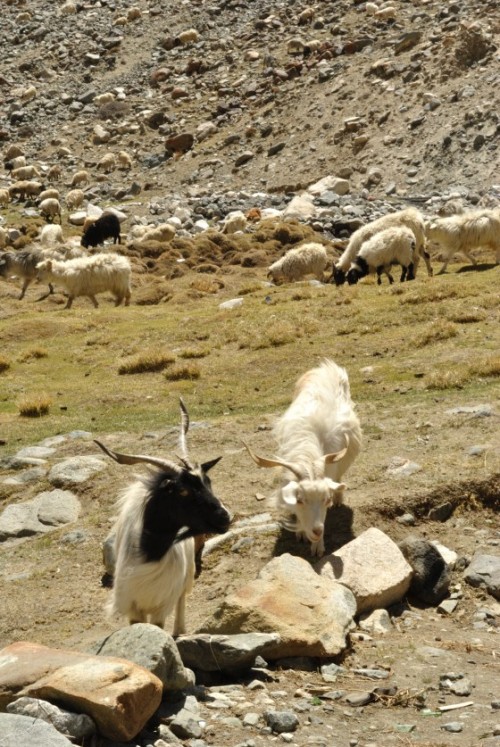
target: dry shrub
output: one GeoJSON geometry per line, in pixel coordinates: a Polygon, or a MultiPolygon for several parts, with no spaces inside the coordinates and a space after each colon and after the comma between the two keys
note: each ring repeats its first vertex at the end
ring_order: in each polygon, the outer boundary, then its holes
{"type": "Polygon", "coordinates": [[[196,265],[193,269],[198,273],[216,273],[219,269],[218,265],[213,264],[209,263],[201,263],[203,264],[196,265]]]}
{"type": "Polygon", "coordinates": [[[201,374],[199,366],[193,362],[189,362],[185,363],[177,363],[167,370],[165,374],[165,378],[171,381],[186,380],[194,380],[199,378],[201,374]]]}
{"type": "Polygon", "coordinates": [[[435,390],[445,390],[455,388],[462,388],[469,378],[466,373],[455,368],[454,370],[436,371],[432,372],[425,380],[425,388],[435,390]]]}
{"type": "Polygon", "coordinates": [[[260,334],[245,337],[240,340],[239,345],[239,349],[248,348],[258,350],[273,347],[278,347],[295,342],[297,338],[302,336],[301,332],[288,322],[278,321],[271,324],[263,330],[259,330],[260,334]]]}
{"type": "Polygon", "coordinates": [[[40,393],[40,394],[25,396],[18,403],[19,415],[23,417],[40,417],[48,414],[52,401],[48,394],[44,393],[40,393]]]}
{"type": "Polygon", "coordinates": [[[401,297],[400,302],[402,304],[424,304],[430,302],[436,302],[451,298],[457,298],[457,291],[452,288],[442,288],[431,285],[426,285],[401,297]]]}
{"type": "Polygon", "coordinates": [[[145,351],[134,356],[121,364],[118,369],[119,375],[155,372],[163,370],[175,361],[175,355],[169,352],[145,351]]]}
{"type": "Polygon", "coordinates": [[[10,368],[10,361],[5,357],[1,355],[0,356],[0,373],[2,373],[6,371],[10,368]]]}
{"type": "Polygon", "coordinates": [[[254,250],[246,253],[240,259],[240,263],[242,267],[263,267],[268,265],[268,259],[266,254],[264,251],[254,250]]]}
{"type": "Polygon", "coordinates": [[[470,67],[476,62],[485,58],[494,48],[491,37],[479,23],[476,22],[472,23],[462,23],[456,37],[455,57],[457,64],[463,67],[470,67]]]}
{"type": "Polygon", "coordinates": [[[483,321],[486,319],[486,312],[482,309],[470,309],[452,311],[445,316],[449,321],[461,324],[473,323],[483,321]]]}
{"type": "Polygon", "coordinates": [[[469,368],[470,373],[482,377],[493,377],[500,376],[500,355],[495,354],[489,357],[475,361],[469,368]]]}
{"type": "Polygon", "coordinates": [[[450,322],[443,320],[438,320],[432,323],[427,330],[416,336],[414,343],[416,347],[423,347],[429,344],[455,337],[458,333],[458,329],[456,325],[450,322]]]}
{"type": "Polygon", "coordinates": [[[42,348],[32,348],[27,350],[19,356],[18,361],[21,362],[25,362],[29,360],[46,358],[49,355],[47,350],[42,348]]]}
{"type": "Polygon", "coordinates": [[[193,290],[199,293],[206,294],[216,294],[220,289],[224,288],[224,283],[217,278],[204,276],[202,277],[196,277],[191,281],[190,286],[193,290]]]}
{"type": "Polygon", "coordinates": [[[236,295],[239,296],[248,295],[253,293],[262,289],[262,285],[259,281],[252,282],[254,283],[249,283],[243,287],[239,288],[236,295]]]}
{"type": "Polygon", "coordinates": [[[194,253],[195,249],[195,244],[193,239],[189,238],[185,238],[174,236],[171,242],[171,246],[179,252],[181,256],[185,259],[189,257],[194,253]]]}
{"type": "Polygon", "coordinates": [[[179,353],[179,357],[185,359],[197,359],[207,357],[210,353],[210,348],[187,348],[179,353]]]}
{"type": "Polygon", "coordinates": [[[162,278],[152,277],[148,277],[144,285],[134,288],[134,292],[133,299],[135,304],[140,306],[144,305],[156,305],[160,303],[165,303],[171,300],[173,296],[172,290],[167,281],[162,278]]]}
{"type": "Polygon", "coordinates": [[[152,240],[140,241],[136,240],[127,244],[127,250],[131,250],[139,253],[139,256],[157,258],[164,254],[167,248],[171,248],[169,242],[163,242],[152,240]]]}

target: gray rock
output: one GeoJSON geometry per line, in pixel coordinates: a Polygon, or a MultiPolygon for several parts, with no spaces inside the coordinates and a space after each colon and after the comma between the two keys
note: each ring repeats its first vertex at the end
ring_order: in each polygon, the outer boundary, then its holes
{"type": "Polygon", "coordinates": [[[358,692],[354,692],[348,695],[345,699],[345,703],[354,707],[361,707],[369,703],[372,699],[372,694],[369,692],[365,692],[362,691],[358,692]]]}
{"type": "Polygon", "coordinates": [[[54,727],[43,720],[16,714],[6,713],[0,713],[0,723],[1,747],[72,747],[72,742],[57,731],[54,727]]]}
{"type": "Polygon", "coordinates": [[[33,468],[25,470],[13,476],[9,477],[2,481],[3,484],[8,485],[24,485],[33,482],[38,482],[45,476],[46,470],[41,467],[33,467],[33,468]]]}
{"type": "Polygon", "coordinates": [[[484,588],[497,599],[500,599],[500,557],[491,555],[482,554],[478,554],[473,556],[472,560],[464,574],[464,580],[472,586],[484,588]]]}
{"type": "Polygon", "coordinates": [[[106,469],[107,465],[102,459],[91,456],[79,456],[67,459],[56,465],[50,470],[48,478],[51,483],[57,487],[64,487],[73,484],[78,484],[84,482],[94,475],[106,469]]]}
{"type": "Polygon", "coordinates": [[[345,668],[341,666],[334,663],[330,663],[332,664],[322,665],[320,669],[323,680],[327,682],[336,682],[339,675],[346,672],[345,668]]]}
{"type": "Polygon", "coordinates": [[[293,732],[299,727],[299,721],[297,715],[292,711],[266,711],[263,715],[266,723],[274,733],[288,733],[293,732]]]}
{"type": "Polygon", "coordinates": [[[450,502],[446,502],[429,510],[428,517],[430,520],[443,522],[447,520],[452,515],[453,511],[453,506],[450,502]]]}
{"type": "Polygon", "coordinates": [[[449,722],[447,723],[442,725],[441,728],[443,730],[454,733],[459,733],[463,731],[463,726],[464,726],[462,722],[449,722]]]}
{"type": "Polygon", "coordinates": [[[146,623],[138,623],[118,630],[96,645],[92,653],[103,656],[108,656],[124,658],[147,669],[158,677],[162,681],[164,690],[180,690],[194,684],[194,674],[184,666],[175,641],[168,633],[156,626],[146,623]]]}
{"type": "Polygon", "coordinates": [[[384,609],[377,609],[370,613],[360,615],[359,624],[360,629],[369,632],[376,634],[384,634],[388,633],[392,630],[393,626],[389,613],[384,609]]]}
{"type": "Polygon", "coordinates": [[[9,504],[0,517],[0,542],[13,537],[23,537],[46,532],[58,527],[76,520],[80,512],[81,504],[74,494],[68,491],[54,490],[41,493],[31,501],[25,503],[9,504]]]}
{"type": "Polygon", "coordinates": [[[448,593],[450,580],[447,566],[441,554],[431,542],[419,538],[409,537],[398,544],[399,548],[413,570],[413,576],[408,593],[424,603],[435,605],[442,601],[448,593]]]}
{"type": "Polygon", "coordinates": [[[30,446],[24,448],[17,452],[15,456],[19,458],[29,458],[46,459],[53,455],[56,450],[47,446],[30,446]]]}
{"type": "Polygon", "coordinates": [[[262,633],[245,633],[233,635],[200,634],[192,636],[183,636],[177,640],[177,646],[182,660],[185,665],[194,669],[205,671],[217,671],[245,669],[252,667],[258,654],[265,654],[266,648],[279,643],[279,635],[262,633]]]}
{"type": "Polygon", "coordinates": [[[90,717],[85,714],[78,714],[67,711],[45,700],[27,697],[22,697],[17,700],[7,705],[5,710],[9,713],[30,717],[32,719],[40,719],[50,724],[58,731],[76,740],[81,740],[94,734],[96,730],[95,723],[90,717]]]}
{"type": "Polygon", "coordinates": [[[170,729],[174,735],[178,737],[182,740],[201,737],[203,730],[201,725],[195,714],[191,711],[186,709],[181,709],[170,723],[170,729]]]}
{"type": "Polygon", "coordinates": [[[446,411],[447,414],[454,415],[462,414],[471,415],[471,417],[490,417],[493,413],[493,409],[491,405],[480,405],[476,406],[460,406],[446,411]]]}

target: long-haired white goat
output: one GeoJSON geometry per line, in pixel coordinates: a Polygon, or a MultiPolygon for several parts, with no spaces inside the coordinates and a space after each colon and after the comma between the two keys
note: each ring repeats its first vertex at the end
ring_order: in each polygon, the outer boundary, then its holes
{"type": "Polygon", "coordinates": [[[324,552],[324,528],[328,507],[342,504],[345,484],[340,481],[342,476],[354,461],[360,451],[362,435],[360,424],[351,399],[347,371],[326,358],[319,366],[308,371],[297,381],[293,402],[275,425],[274,435],[278,443],[278,457],[270,459],[257,455],[247,448],[254,461],[261,467],[285,467],[284,482],[276,496],[278,506],[285,514],[283,525],[301,538],[306,537],[311,543],[311,554],[321,556],[324,552]]]}
{"type": "Polygon", "coordinates": [[[110,611],[127,617],[130,623],[147,622],[163,627],[167,616],[175,609],[174,637],[185,632],[185,611],[186,595],[191,591],[195,576],[195,564],[196,540],[202,535],[210,533],[223,533],[229,528],[231,516],[212,492],[208,472],[220,458],[201,464],[192,463],[188,458],[186,438],[189,426],[188,413],[181,399],[180,466],[170,460],[140,455],[126,455],[111,451],[97,440],[96,443],[112,458],[120,464],[146,463],[159,468],[145,477],[138,477],[123,493],[119,502],[119,515],[113,531],[116,562],[114,572],[113,596],[109,607],[110,611]]]}

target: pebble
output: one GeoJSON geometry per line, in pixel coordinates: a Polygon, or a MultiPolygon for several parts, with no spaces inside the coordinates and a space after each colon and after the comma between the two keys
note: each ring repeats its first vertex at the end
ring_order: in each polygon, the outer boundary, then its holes
{"type": "Polygon", "coordinates": [[[442,725],[441,728],[443,730],[454,733],[459,733],[463,731],[463,726],[464,726],[462,722],[449,722],[447,723],[442,725]]]}

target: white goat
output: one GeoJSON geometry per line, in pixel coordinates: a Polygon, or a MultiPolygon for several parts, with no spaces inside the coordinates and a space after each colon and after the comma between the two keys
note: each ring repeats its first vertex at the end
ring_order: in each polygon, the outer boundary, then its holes
{"type": "Polygon", "coordinates": [[[50,259],[41,261],[37,266],[37,277],[42,280],[51,281],[61,285],[68,291],[68,300],[65,308],[71,308],[74,298],[86,295],[97,309],[96,294],[108,291],[112,293],[115,298],[115,306],[121,305],[122,300],[128,307],[130,300],[130,281],[131,267],[128,259],[115,253],[107,253],[63,261],[59,261],[50,259]]]}
{"type": "Polygon", "coordinates": [[[483,246],[487,246],[494,250],[496,263],[500,264],[500,209],[471,211],[461,214],[435,220],[426,226],[426,234],[428,239],[439,244],[446,256],[444,263],[439,273],[444,273],[450,260],[455,252],[460,252],[470,259],[473,264],[477,264],[476,259],[471,254],[471,250],[483,246]]]}
{"type": "Polygon", "coordinates": [[[126,489],[119,501],[119,515],[113,531],[115,558],[113,597],[108,608],[110,612],[126,616],[130,623],[147,622],[163,627],[167,616],[175,609],[173,636],[186,633],[185,610],[186,597],[192,588],[195,576],[195,540],[207,533],[223,533],[229,528],[231,516],[212,492],[208,472],[220,459],[215,459],[202,464],[191,463],[187,452],[186,437],[189,426],[189,416],[181,399],[180,466],[168,460],[155,457],[126,455],[111,451],[98,441],[95,442],[112,458],[120,464],[133,464],[144,462],[159,468],[146,478],[139,478],[126,489]]]}
{"type": "Polygon", "coordinates": [[[275,425],[274,434],[278,444],[278,457],[270,459],[256,455],[247,447],[251,456],[260,467],[285,467],[284,483],[277,493],[277,505],[285,514],[284,527],[311,541],[311,554],[321,556],[324,552],[324,527],[328,507],[342,503],[345,484],[340,482],[342,476],[354,461],[360,450],[362,437],[360,424],[351,399],[347,371],[326,358],[321,365],[308,371],[298,380],[293,401],[275,425]]]}
{"type": "Polygon", "coordinates": [[[269,266],[268,275],[275,282],[280,279],[291,282],[299,280],[308,274],[314,274],[318,280],[323,280],[323,272],[328,262],[326,251],[323,245],[314,242],[310,242],[288,250],[285,255],[269,266]]]}
{"type": "Polygon", "coordinates": [[[359,279],[371,272],[377,272],[377,283],[381,284],[381,273],[385,271],[391,284],[395,281],[389,271],[392,264],[399,264],[402,268],[401,281],[414,279],[414,262],[416,242],[414,233],[410,228],[401,225],[391,227],[379,232],[363,243],[347,274],[347,280],[350,285],[357,283],[359,279]]]}
{"type": "Polygon", "coordinates": [[[64,243],[64,238],[62,228],[60,224],[46,224],[41,229],[38,239],[42,246],[48,247],[56,244],[60,244],[64,243]]]}
{"type": "Polygon", "coordinates": [[[48,221],[52,222],[56,216],[57,216],[61,222],[61,206],[58,199],[52,198],[46,198],[40,202],[39,207],[42,216],[48,221]]]}
{"type": "Polygon", "coordinates": [[[361,227],[353,233],[346,248],[339,259],[334,263],[333,272],[331,278],[337,285],[342,285],[346,279],[346,274],[352,263],[358,254],[363,243],[378,232],[387,228],[400,225],[406,226],[413,231],[416,241],[416,248],[414,262],[414,272],[416,276],[419,261],[422,256],[426,264],[428,275],[432,276],[432,268],[429,255],[426,250],[425,229],[424,220],[422,214],[414,208],[410,208],[385,215],[361,227]]]}

